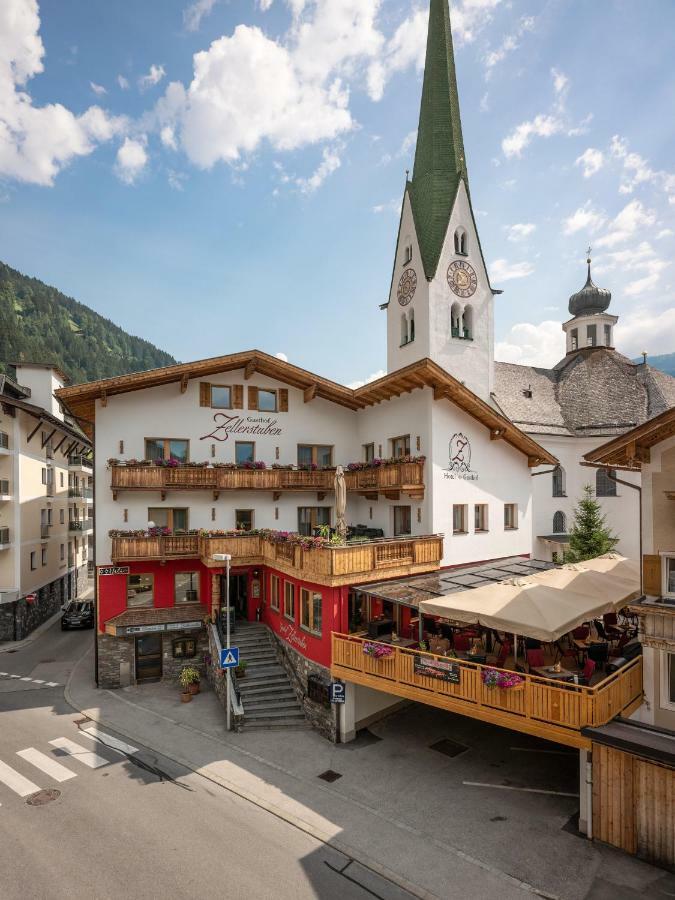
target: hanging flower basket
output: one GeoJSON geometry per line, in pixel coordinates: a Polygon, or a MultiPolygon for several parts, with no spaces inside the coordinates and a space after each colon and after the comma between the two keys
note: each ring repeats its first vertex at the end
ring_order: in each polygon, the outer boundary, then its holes
{"type": "Polygon", "coordinates": [[[484,685],[489,688],[514,689],[524,689],[525,679],[521,676],[515,673],[511,673],[491,668],[482,669],[481,677],[484,685]]]}
{"type": "Polygon", "coordinates": [[[363,643],[363,654],[375,659],[381,659],[388,658],[394,655],[394,648],[388,645],[370,642],[363,643]]]}

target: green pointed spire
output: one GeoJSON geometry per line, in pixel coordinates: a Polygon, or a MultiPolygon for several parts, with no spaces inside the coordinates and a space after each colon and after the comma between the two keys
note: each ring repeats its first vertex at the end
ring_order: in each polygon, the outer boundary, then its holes
{"type": "Polygon", "coordinates": [[[410,188],[412,206],[426,275],[429,280],[435,275],[459,183],[463,178],[468,190],[468,179],[463,141],[448,0],[431,0],[424,80],[413,176],[410,188]]]}

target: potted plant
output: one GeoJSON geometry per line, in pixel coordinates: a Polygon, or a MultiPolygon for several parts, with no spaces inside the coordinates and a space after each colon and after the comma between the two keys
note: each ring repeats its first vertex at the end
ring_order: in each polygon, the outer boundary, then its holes
{"type": "Polygon", "coordinates": [[[235,669],[235,674],[237,678],[241,678],[245,677],[248,664],[246,661],[240,661],[238,665],[235,669]]]}
{"type": "Polygon", "coordinates": [[[179,678],[179,682],[183,690],[181,694],[181,702],[190,702],[193,695],[199,693],[199,689],[200,673],[194,666],[187,666],[182,669],[179,678]]]}

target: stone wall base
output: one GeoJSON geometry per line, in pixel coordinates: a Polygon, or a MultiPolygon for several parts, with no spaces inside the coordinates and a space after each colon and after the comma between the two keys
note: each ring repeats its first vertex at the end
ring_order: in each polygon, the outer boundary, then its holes
{"type": "Polygon", "coordinates": [[[305,715],[310,724],[319,731],[322,736],[334,743],[338,743],[337,708],[330,704],[326,705],[309,699],[309,675],[315,675],[327,686],[331,683],[331,677],[330,670],[308,659],[291,647],[270,630],[280,662],[287,673],[298,698],[302,704],[305,715]]]}
{"type": "MultiPolygon", "coordinates": [[[[188,665],[198,669],[205,676],[209,650],[206,629],[198,632],[173,632],[162,635],[162,682],[177,683],[181,670],[188,665]],[[197,653],[193,659],[173,658],[173,641],[188,637],[197,639],[197,653]]],[[[136,670],[135,637],[117,637],[105,634],[98,634],[98,661],[99,687],[113,689],[136,684],[136,670]]]]}
{"type": "Polygon", "coordinates": [[[87,564],[58,578],[36,591],[36,600],[30,604],[23,598],[15,602],[0,606],[0,641],[21,641],[31,634],[37,627],[56,614],[67,601],[78,596],[88,588],[87,564]]]}

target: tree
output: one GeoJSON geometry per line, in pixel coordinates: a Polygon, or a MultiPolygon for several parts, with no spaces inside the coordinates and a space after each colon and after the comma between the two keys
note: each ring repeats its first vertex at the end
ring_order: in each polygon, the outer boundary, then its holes
{"type": "Polygon", "coordinates": [[[585,485],[583,497],[579,501],[574,511],[574,522],[570,534],[570,548],[565,554],[565,562],[580,562],[584,560],[592,559],[612,551],[616,546],[619,539],[612,532],[606,524],[606,518],[602,513],[600,505],[594,497],[594,493],[591,485],[585,485]]]}

